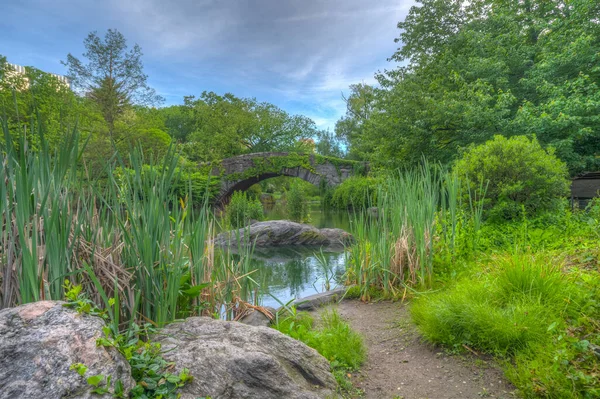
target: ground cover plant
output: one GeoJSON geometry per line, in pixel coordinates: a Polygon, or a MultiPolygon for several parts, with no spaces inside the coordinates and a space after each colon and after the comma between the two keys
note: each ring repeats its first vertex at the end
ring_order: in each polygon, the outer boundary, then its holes
{"type": "Polygon", "coordinates": [[[273,328],[293,338],[301,341],[313,348],[330,361],[333,373],[338,383],[339,393],[344,396],[357,394],[356,390],[348,380],[345,374],[359,369],[366,356],[366,350],[361,336],[350,328],[348,324],[342,320],[338,312],[334,309],[329,309],[321,313],[320,320],[315,321],[312,315],[306,312],[296,312],[294,308],[285,308],[277,315],[273,328]]]}
{"type": "Polygon", "coordinates": [[[348,249],[347,283],[356,285],[349,290],[349,295],[367,300],[381,297],[411,299],[411,314],[424,338],[453,352],[487,353],[496,357],[503,365],[507,376],[525,397],[568,398],[591,398],[599,396],[600,346],[600,311],[598,299],[600,282],[600,251],[597,244],[600,234],[600,220],[597,200],[591,202],[587,209],[572,209],[561,194],[567,185],[565,166],[532,140],[517,137],[509,140],[499,138],[469,150],[451,171],[425,165],[416,170],[403,171],[389,177],[379,190],[377,213],[365,212],[356,214],[353,225],[357,243],[348,249]],[[499,155],[520,148],[509,168],[499,155]],[[491,157],[473,156],[489,150],[491,157]]]}

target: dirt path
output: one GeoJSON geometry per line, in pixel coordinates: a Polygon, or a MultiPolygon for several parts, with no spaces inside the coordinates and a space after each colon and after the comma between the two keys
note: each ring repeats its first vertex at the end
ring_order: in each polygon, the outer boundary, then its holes
{"type": "Polygon", "coordinates": [[[344,301],[337,306],[341,316],[349,322],[351,327],[363,335],[368,351],[367,360],[359,372],[355,373],[351,378],[355,386],[364,390],[366,399],[433,399],[514,398],[513,389],[503,376],[501,371],[490,362],[475,356],[448,356],[441,350],[422,342],[410,318],[406,307],[398,303],[384,302],[367,304],[357,301],[344,301]]]}

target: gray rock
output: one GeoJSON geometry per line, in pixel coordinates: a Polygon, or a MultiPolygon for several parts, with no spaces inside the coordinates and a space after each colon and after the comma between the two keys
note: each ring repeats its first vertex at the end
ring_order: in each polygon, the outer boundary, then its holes
{"type": "Polygon", "coordinates": [[[221,246],[237,246],[238,242],[254,244],[258,247],[273,246],[288,246],[295,245],[314,246],[341,247],[354,241],[352,235],[341,229],[318,229],[313,226],[285,220],[275,220],[255,223],[246,228],[222,233],[217,236],[215,240],[215,244],[221,246]]]}
{"type": "MultiPolygon", "coordinates": [[[[262,312],[257,310],[251,310],[249,313],[239,320],[239,322],[245,324],[253,326],[257,326],[270,327],[272,319],[270,318],[262,312]]],[[[274,317],[276,313],[275,309],[271,307],[264,307],[274,317]]]]}
{"type": "Polygon", "coordinates": [[[316,294],[295,300],[292,304],[296,307],[296,310],[303,311],[308,311],[317,309],[319,307],[335,302],[339,301],[345,295],[346,288],[338,288],[336,289],[316,294]]]}
{"type": "Polygon", "coordinates": [[[93,375],[112,376],[112,384],[119,379],[122,381],[127,394],[134,385],[128,362],[115,348],[96,347],[96,340],[103,335],[102,329],[105,325],[102,319],[92,316],[79,314],[75,311],[64,307],[62,302],[42,301],[0,311],[0,398],[36,398],[109,398],[113,396],[92,394],[86,378],[93,375]],[[84,363],[88,368],[85,378],[68,368],[75,363],[84,363]]]}
{"type": "Polygon", "coordinates": [[[174,363],[177,371],[187,367],[195,379],[181,389],[182,399],[194,399],[199,397],[210,396],[214,399],[258,398],[263,399],[311,399],[331,397],[335,393],[336,383],[330,371],[329,362],[314,350],[299,342],[271,328],[249,326],[236,322],[229,322],[203,317],[192,317],[183,322],[170,324],[161,331],[160,336],[155,337],[165,351],[164,358],[174,363]]]}

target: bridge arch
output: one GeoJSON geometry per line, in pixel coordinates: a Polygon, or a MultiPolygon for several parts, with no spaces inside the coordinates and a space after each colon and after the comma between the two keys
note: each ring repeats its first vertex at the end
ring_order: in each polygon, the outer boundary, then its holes
{"type": "Polygon", "coordinates": [[[297,177],[317,186],[323,181],[329,186],[334,187],[349,177],[358,174],[366,173],[368,165],[365,163],[311,154],[304,154],[280,152],[264,152],[237,156],[225,159],[218,163],[212,165],[211,175],[220,177],[220,189],[214,204],[221,207],[227,204],[232,194],[236,191],[245,191],[251,186],[261,181],[274,177],[282,176],[297,177]]]}

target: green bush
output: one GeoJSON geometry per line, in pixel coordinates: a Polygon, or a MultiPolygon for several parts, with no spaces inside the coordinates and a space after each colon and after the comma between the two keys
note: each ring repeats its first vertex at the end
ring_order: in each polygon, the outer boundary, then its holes
{"type": "Polygon", "coordinates": [[[356,370],[364,361],[366,353],[361,336],[350,328],[348,324],[342,320],[337,310],[330,310],[322,313],[320,326],[315,328],[313,319],[308,313],[303,312],[278,320],[274,327],[281,332],[303,342],[317,351],[332,363],[333,368],[342,368],[348,370],[356,370]]]}
{"type": "Polygon", "coordinates": [[[469,148],[453,168],[462,179],[462,189],[465,199],[464,204],[470,207],[469,194],[481,190],[485,191],[484,207],[486,216],[499,219],[515,219],[525,212],[526,216],[538,215],[544,212],[559,210],[569,192],[569,182],[566,164],[561,161],[554,155],[552,150],[547,151],[542,148],[535,137],[531,139],[524,136],[515,136],[508,139],[502,136],[496,136],[493,140],[481,145],[469,148]]]}
{"type": "MultiPolygon", "coordinates": [[[[170,183],[170,191],[168,195],[173,197],[178,200],[188,200],[194,205],[202,205],[207,197],[210,202],[215,198],[220,189],[220,181],[218,177],[210,176],[203,172],[189,172],[178,167],[174,168],[172,180],[170,183]]],[[[117,168],[113,173],[123,192],[128,192],[128,179],[140,179],[141,186],[146,187],[148,191],[147,195],[152,195],[153,183],[161,172],[162,166],[143,165],[141,169],[137,173],[134,169],[126,168],[117,168]]]]}
{"type": "Polygon", "coordinates": [[[290,184],[290,188],[286,193],[286,204],[288,217],[292,220],[298,222],[307,222],[309,219],[309,213],[307,196],[300,182],[295,181],[290,184]]]}
{"type": "Polygon", "coordinates": [[[236,191],[232,196],[230,201],[225,210],[225,219],[229,228],[241,228],[247,225],[252,220],[262,220],[264,217],[264,211],[261,202],[257,199],[249,199],[245,192],[236,191]]]}
{"type": "Polygon", "coordinates": [[[426,338],[432,341],[460,348],[463,344],[501,355],[512,354],[533,344],[548,339],[547,327],[555,321],[559,320],[564,312],[577,310],[579,291],[577,287],[565,277],[558,266],[554,265],[554,261],[545,256],[522,255],[518,254],[499,257],[494,260],[491,271],[476,279],[470,278],[457,282],[455,286],[441,293],[421,297],[412,306],[412,316],[426,338]]]}
{"type": "Polygon", "coordinates": [[[336,208],[343,209],[356,208],[354,209],[366,208],[377,205],[377,194],[379,182],[377,179],[369,177],[350,177],[341,183],[334,191],[331,200],[331,205],[336,208]]]}
{"type": "Polygon", "coordinates": [[[600,315],[600,279],[597,272],[572,271],[568,274],[563,272],[564,264],[546,253],[534,254],[517,254],[494,257],[488,269],[459,281],[453,286],[442,292],[424,294],[415,300],[411,308],[411,314],[420,331],[427,340],[461,351],[464,347],[489,353],[505,358],[506,374],[525,397],[566,398],[596,398],[600,392],[600,380],[596,377],[600,361],[591,349],[600,344],[600,331],[597,326],[600,315]]]}

